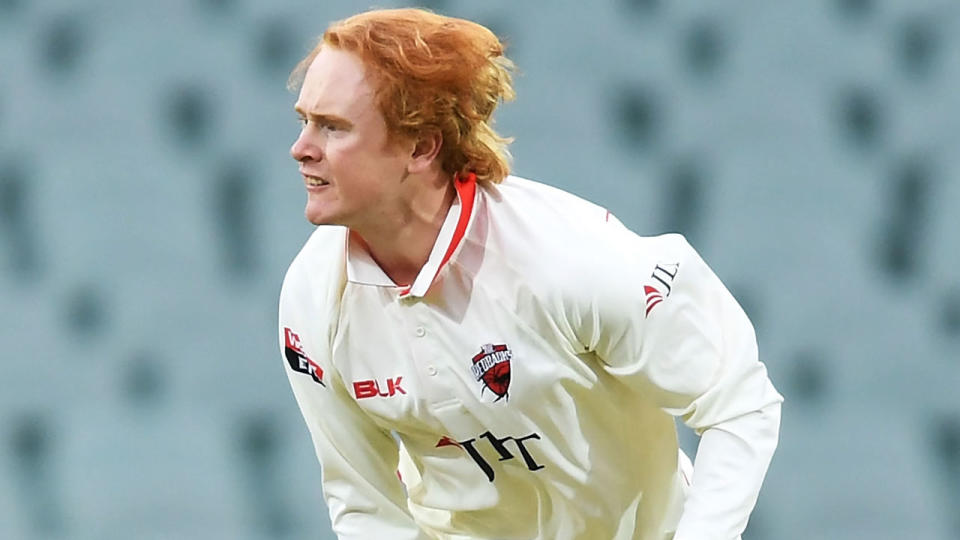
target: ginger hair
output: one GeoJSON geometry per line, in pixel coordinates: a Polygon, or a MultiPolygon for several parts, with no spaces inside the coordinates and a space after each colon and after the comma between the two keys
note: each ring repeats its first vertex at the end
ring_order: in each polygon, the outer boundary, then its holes
{"type": "Polygon", "coordinates": [[[493,128],[493,113],[499,102],[513,100],[512,75],[514,64],[504,55],[505,45],[486,27],[467,20],[443,16],[420,9],[393,9],[368,11],[331,24],[311,52],[299,62],[288,80],[291,90],[299,87],[308,68],[323,46],[330,46],[356,54],[365,65],[377,88],[377,104],[385,119],[391,141],[410,140],[431,132],[438,132],[443,139],[438,158],[445,173],[452,175],[474,173],[479,181],[500,182],[509,174],[509,145],[513,139],[500,136],[493,128]]]}

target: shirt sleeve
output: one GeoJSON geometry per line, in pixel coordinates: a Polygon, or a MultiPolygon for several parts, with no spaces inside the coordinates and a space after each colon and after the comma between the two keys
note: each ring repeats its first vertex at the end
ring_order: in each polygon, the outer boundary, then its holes
{"type": "Polygon", "coordinates": [[[710,428],[703,433],[698,449],[691,487],[688,491],[683,513],[673,540],[734,539],[745,530],[750,512],[757,500],[758,492],[777,443],[780,417],[780,403],[774,403],[764,408],[710,428]]]}
{"type": "Polygon", "coordinates": [[[625,230],[617,231],[616,268],[609,269],[601,285],[594,288],[585,313],[578,317],[581,342],[603,360],[605,369],[651,399],[656,406],[681,419],[702,437],[692,481],[676,538],[732,540],[740,535],[752,510],[777,441],[779,426],[779,403],[783,400],[768,378],[765,366],[759,361],[754,329],[743,310],[709,267],[680,234],[643,238],[625,230]]]}
{"type": "MultiPolygon", "coordinates": [[[[407,497],[397,473],[399,457],[398,446],[392,436],[364,412],[349,393],[332,362],[331,350],[340,290],[336,276],[328,279],[303,271],[299,261],[313,254],[305,249],[291,267],[284,281],[279,304],[279,344],[287,376],[297,403],[308,428],[321,467],[323,494],[329,510],[333,530],[340,540],[380,538],[419,540],[428,538],[415,523],[407,508],[407,497]]],[[[330,240],[319,245],[331,245],[329,252],[340,252],[343,248],[330,240]]],[[[322,269],[323,257],[316,256],[312,267],[322,269]]]]}
{"type": "Polygon", "coordinates": [[[329,510],[333,529],[340,540],[377,538],[416,539],[425,538],[406,509],[406,495],[397,474],[398,446],[389,433],[379,428],[359,407],[346,391],[340,379],[330,369],[323,372],[323,384],[316,382],[310,374],[294,371],[287,361],[286,371],[296,400],[310,433],[322,470],[323,493],[329,510]]]}

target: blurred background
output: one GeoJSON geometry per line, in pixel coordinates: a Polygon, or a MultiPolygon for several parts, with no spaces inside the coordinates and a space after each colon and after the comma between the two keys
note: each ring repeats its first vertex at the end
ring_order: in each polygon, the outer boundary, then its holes
{"type": "MultiPolygon", "coordinates": [[[[763,359],[786,400],[781,443],[744,539],[959,539],[960,514],[960,3],[944,0],[676,1],[625,0],[529,2],[433,0],[417,5],[484,23],[509,42],[509,52],[520,68],[517,101],[501,108],[497,126],[514,137],[515,173],[569,190],[607,207],[640,234],[678,231],[687,235],[746,308],[756,325],[763,359]]],[[[346,1],[171,0],[166,2],[89,0],[0,0],[0,539],[256,539],[333,538],[320,490],[320,468],[286,380],[276,342],[276,305],[282,274],[312,229],[302,216],[304,188],[288,150],[299,129],[285,83],[289,71],[330,22],[370,6],[346,1]]],[[[683,433],[685,447],[695,449],[692,435],[683,433]]]]}

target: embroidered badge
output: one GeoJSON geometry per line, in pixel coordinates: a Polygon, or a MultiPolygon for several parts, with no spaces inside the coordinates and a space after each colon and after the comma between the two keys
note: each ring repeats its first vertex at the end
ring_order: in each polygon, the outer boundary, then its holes
{"type": "Polygon", "coordinates": [[[471,370],[475,379],[483,384],[481,396],[484,390],[488,389],[496,395],[495,403],[501,399],[509,399],[508,392],[511,379],[511,372],[510,361],[512,357],[512,353],[506,344],[486,344],[481,347],[481,351],[472,358],[471,370]]]}

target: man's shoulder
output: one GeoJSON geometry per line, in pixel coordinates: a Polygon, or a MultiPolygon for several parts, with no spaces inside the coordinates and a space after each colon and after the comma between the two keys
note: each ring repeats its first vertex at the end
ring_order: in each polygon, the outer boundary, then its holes
{"type": "Polygon", "coordinates": [[[340,280],[343,275],[346,244],[346,228],[338,226],[318,226],[310,236],[289,266],[284,282],[284,288],[309,283],[320,285],[327,282],[340,280]]]}
{"type": "Polygon", "coordinates": [[[531,249],[554,251],[579,250],[592,242],[591,237],[602,233],[609,214],[605,208],[562,189],[543,183],[515,176],[509,176],[501,183],[486,189],[491,224],[503,232],[509,244],[525,252],[531,249]]]}
{"type": "Polygon", "coordinates": [[[510,176],[497,186],[494,205],[513,206],[529,218],[535,229],[554,235],[562,233],[577,237],[581,233],[592,246],[597,236],[612,237],[620,241],[625,236],[640,244],[645,250],[655,251],[664,250],[670,251],[688,245],[682,233],[639,234],[628,228],[612,213],[605,207],[566,190],[540,182],[516,176],[510,176]]]}
{"type": "Polygon", "coordinates": [[[510,175],[503,182],[495,186],[495,190],[500,197],[494,197],[498,202],[501,198],[505,202],[523,206],[526,212],[541,213],[550,215],[557,214],[567,215],[575,218],[596,216],[603,218],[607,213],[606,209],[599,205],[561,188],[522,177],[510,175]]]}
{"type": "Polygon", "coordinates": [[[647,253],[654,257],[661,251],[673,251],[687,242],[682,235],[674,233],[650,235],[639,234],[628,228],[606,208],[565,190],[525,178],[509,176],[502,183],[487,189],[493,227],[504,229],[503,237],[524,252],[538,252],[537,248],[589,258],[605,254],[613,255],[624,250],[636,253],[647,253]]]}
{"type": "Polygon", "coordinates": [[[686,257],[690,246],[681,234],[640,235],[629,229],[605,208],[561,189],[519,177],[509,177],[501,184],[496,186],[492,198],[491,227],[496,230],[495,243],[501,267],[509,266],[522,269],[523,276],[536,289],[549,293],[560,292],[564,295],[592,295],[601,289],[613,294],[645,279],[661,263],[672,263],[686,257]]]}

